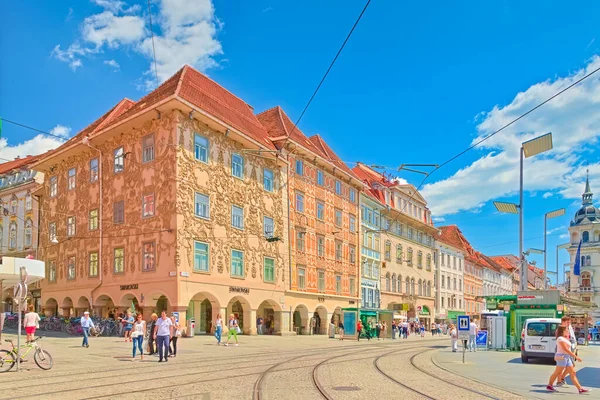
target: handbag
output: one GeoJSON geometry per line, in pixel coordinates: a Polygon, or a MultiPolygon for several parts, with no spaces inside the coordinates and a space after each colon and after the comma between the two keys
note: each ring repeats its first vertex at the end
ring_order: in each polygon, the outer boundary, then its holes
{"type": "Polygon", "coordinates": [[[175,337],[181,337],[182,335],[182,331],[179,329],[178,328],[175,332],[175,337]]]}
{"type": "Polygon", "coordinates": [[[236,328],[236,332],[239,334],[243,333],[242,332],[239,326],[237,327],[236,328]]]}
{"type": "Polygon", "coordinates": [[[134,332],[131,332],[131,336],[132,338],[136,338],[140,336],[140,332],[136,331],[132,331],[134,332]]]}

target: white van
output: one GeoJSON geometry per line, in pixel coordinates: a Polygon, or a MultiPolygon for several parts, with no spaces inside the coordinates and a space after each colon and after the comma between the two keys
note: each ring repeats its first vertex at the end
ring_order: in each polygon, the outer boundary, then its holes
{"type": "Polygon", "coordinates": [[[558,318],[534,318],[527,319],[522,333],[521,350],[521,359],[523,363],[528,363],[530,358],[549,358],[553,359],[556,351],[556,331],[562,321],[558,318]]]}

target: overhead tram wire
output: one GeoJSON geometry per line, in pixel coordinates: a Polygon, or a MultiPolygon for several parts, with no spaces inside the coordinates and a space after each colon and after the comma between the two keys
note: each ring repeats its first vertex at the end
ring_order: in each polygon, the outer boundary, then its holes
{"type": "Polygon", "coordinates": [[[63,141],[67,141],[69,139],[64,137],[47,132],[30,126],[13,121],[3,118],[2,117],[2,121],[5,122],[18,126],[46,135],[63,141]]]}
{"type": "Polygon", "coordinates": [[[150,0],[148,0],[147,5],[148,3],[148,14],[150,26],[151,39],[152,43],[153,57],[154,63],[154,67],[156,83],[157,89],[159,85],[159,83],[157,68],[157,63],[156,58],[155,43],[152,24],[151,11],[151,7],[150,0]]]}

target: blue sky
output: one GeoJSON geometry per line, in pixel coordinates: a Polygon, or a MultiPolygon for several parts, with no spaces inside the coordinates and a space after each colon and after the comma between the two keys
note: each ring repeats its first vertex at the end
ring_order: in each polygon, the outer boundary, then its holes
{"type": "MultiPolygon", "coordinates": [[[[600,38],[596,18],[600,5],[586,1],[585,8],[556,1],[516,3],[467,1],[456,4],[411,4],[374,0],[299,127],[307,134],[320,133],[345,162],[360,161],[393,167],[406,163],[440,163],[570,83],[579,74],[600,66],[600,38]]],[[[0,30],[0,49],[4,57],[0,67],[0,113],[2,117],[67,136],[78,132],[125,96],[137,101],[154,84],[150,61],[150,43],[146,1],[91,0],[42,2],[26,0],[5,5],[0,30]]],[[[260,111],[279,103],[295,121],[365,3],[360,1],[255,1],[251,2],[151,0],[160,80],[169,76],[184,63],[192,64],[260,111]]],[[[567,217],[550,221],[549,266],[555,266],[554,247],[565,240],[566,228],[580,201],[587,162],[593,186],[600,198],[600,169],[597,141],[600,125],[600,73],[489,141],[433,174],[423,191],[436,217],[458,224],[475,247],[489,255],[517,252],[517,216],[495,214],[490,199],[517,201],[519,142],[552,130],[556,150],[526,163],[526,199],[525,246],[542,247],[543,213],[558,207],[568,207],[567,217]]],[[[59,142],[5,123],[0,148],[0,157],[12,158],[46,150],[59,142]]],[[[422,176],[403,173],[399,176],[417,185],[422,176]]],[[[559,264],[569,261],[564,252],[559,264]]]]}

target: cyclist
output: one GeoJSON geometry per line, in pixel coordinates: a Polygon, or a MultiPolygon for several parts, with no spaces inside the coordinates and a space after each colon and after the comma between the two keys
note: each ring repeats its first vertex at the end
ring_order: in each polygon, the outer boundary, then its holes
{"type": "Polygon", "coordinates": [[[29,304],[28,309],[28,313],[24,315],[23,325],[26,331],[27,337],[27,341],[29,342],[34,340],[35,332],[38,327],[39,329],[39,324],[40,318],[38,314],[34,310],[34,306],[29,304]]]}
{"type": "Polygon", "coordinates": [[[83,330],[84,335],[83,339],[82,346],[83,347],[89,348],[89,344],[88,339],[90,332],[90,328],[94,328],[95,330],[95,326],[92,320],[89,315],[91,314],[87,311],[86,312],[85,310],[84,315],[81,319],[80,323],[83,330]]]}

